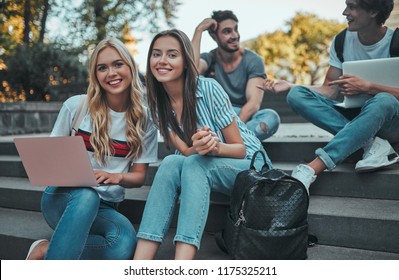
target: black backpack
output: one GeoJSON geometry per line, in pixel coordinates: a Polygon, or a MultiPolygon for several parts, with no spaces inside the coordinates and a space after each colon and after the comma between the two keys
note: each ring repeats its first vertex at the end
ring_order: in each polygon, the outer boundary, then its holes
{"type": "MultiPolygon", "coordinates": [[[[347,28],[343,30],[336,36],[334,46],[337,56],[341,62],[344,62],[343,53],[344,44],[347,28]]],[[[399,28],[396,28],[392,37],[390,45],[390,56],[393,57],[399,57],[399,28]]]]}
{"type": "Polygon", "coordinates": [[[244,170],[237,175],[233,190],[225,228],[222,232],[217,234],[216,240],[219,247],[234,259],[306,259],[308,244],[308,223],[307,218],[309,201],[309,197],[306,189],[302,183],[279,169],[270,169],[266,162],[265,156],[262,151],[257,151],[252,158],[249,170],[244,170]],[[261,170],[257,171],[254,166],[254,160],[259,152],[262,156],[265,163],[261,170]]]}

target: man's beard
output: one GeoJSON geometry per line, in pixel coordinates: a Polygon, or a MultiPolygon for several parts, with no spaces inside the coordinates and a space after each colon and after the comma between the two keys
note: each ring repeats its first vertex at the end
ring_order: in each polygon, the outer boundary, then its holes
{"type": "Polygon", "coordinates": [[[238,46],[236,48],[232,48],[228,47],[228,43],[226,44],[222,44],[221,43],[220,48],[227,52],[232,53],[233,53],[239,50],[239,40],[237,40],[233,41],[238,43],[238,46]]]}

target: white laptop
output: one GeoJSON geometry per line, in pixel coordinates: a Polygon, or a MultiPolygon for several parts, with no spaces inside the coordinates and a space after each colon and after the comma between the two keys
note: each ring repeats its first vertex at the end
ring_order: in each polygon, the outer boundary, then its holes
{"type": "MultiPolygon", "coordinates": [[[[343,65],[343,74],[352,74],[362,78],[373,83],[393,87],[399,87],[399,57],[392,58],[388,58],[352,61],[344,62],[343,65]]],[[[360,95],[349,96],[345,96],[343,102],[335,105],[344,108],[357,108],[362,107],[366,100],[372,97],[372,95],[366,94],[358,94],[360,95]]]]}
{"type": "Polygon", "coordinates": [[[14,142],[30,182],[34,186],[68,186],[72,187],[85,186],[98,186],[95,179],[94,172],[87,153],[83,138],[80,136],[67,136],[65,137],[25,137],[15,138],[14,142]]]}

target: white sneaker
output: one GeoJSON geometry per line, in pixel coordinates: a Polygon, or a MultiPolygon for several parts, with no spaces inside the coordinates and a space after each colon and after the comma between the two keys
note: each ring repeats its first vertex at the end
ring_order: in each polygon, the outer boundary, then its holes
{"type": "Polygon", "coordinates": [[[41,240],[36,240],[36,241],[32,243],[30,247],[27,255],[26,260],[28,260],[31,254],[37,246],[44,242],[48,242],[48,240],[46,239],[39,239],[41,240]]]}
{"type": "Polygon", "coordinates": [[[368,172],[376,170],[380,168],[388,166],[396,163],[399,159],[398,155],[387,140],[382,139],[376,136],[370,147],[365,149],[362,160],[358,161],[355,167],[355,172],[368,172]]]}
{"type": "Polygon", "coordinates": [[[310,167],[304,164],[298,164],[300,165],[296,166],[292,172],[291,176],[297,179],[301,182],[302,182],[309,194],[309,189],[310,185],[314,182],[317,176],[315,175],[315,171],[310,167]]]}

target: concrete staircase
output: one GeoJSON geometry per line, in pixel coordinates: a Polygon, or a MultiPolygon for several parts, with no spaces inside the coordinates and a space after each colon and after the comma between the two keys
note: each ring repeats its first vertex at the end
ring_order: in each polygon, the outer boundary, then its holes
{"type": "MultiPolygon", "coordinates": [[[[333,171],[327,171],[319,175],[310,190],[309,224],[311,233],[318,237],[319,243],[307,251],[310,260],[331,259],[335,260],[352,259],[399,259],[399,165],[392,166],[376,172],[363,174],[354,173],[354,163],[362,157],[359,150],[333,171]]],[[[14,136],[0,137],[0,259],[24,259],[30,245],[34,240],[51,237],[52,231],[44,220],[40,212],[40,200],[44,187],[34,187],[30,185],[24,169],[13,143],[14,136]]],[[[263,143],[275,167],[290,172],[299,163],[313,160],[315,148],[322,147],[331,139],[331,135],[308,123],[289,109],[286,104],[284,95],[265,95],[262,107],[275,109],[280,115],[283,123],[276,135],[263,143]]],[[[219,250],[214,239],[214,233],[222,229],[228,208],[228,198],[213,192],[209,216],[200,251],[198,251],[197,259],[229,259],[229,257],[219,250]]],[[[126,199],[121,205],[120,211],[129,218],[136,228],[138,227],[149,189],[161,160],[170,153],[160,140],[159,145],[159,163],[151,164],[144,188],[127,190],[126,199]]],[[[172,241],[175,229],[175,220],[168,235],[157,256],[158,259],[173,259],[174,248],[172,241]]],[[[399,152],[399,145],[393,147],[399,152]]]]}
{"type": "MultiPolygon", "coordinates": [[[[353,172],[354,163],[360,156],[360,152],[353,155],[343,164],[333,171],[321,174],[311,188],[309,215],[310,232],[318,237],[320,243],[309,250],[309,259],[399,259],[399,189],[398,185],[399,169],[397,165],[377,172],[365,174],[357,174],[353,172]]],[[[3,137],[0,144],[0,259],[23,259],[32,241],[41,238],[50,238],[52,231],[45,222],[40,212],[40,198],[44,187],[34,187],[30,185],[24,169],[13,144],[12,137],[3,137]]],[[[309,124],[299,123],[295,124],[283,124],[276,135],[264,143],[275,168],[279,168],[290,172],[298,163],[310,160],[313,156],[315,149],[327,143],[331,136],[309,124]]],[[[228,207],[228,198],[214,193],[212,199],[211,208],[201,250],[198,255],[198,259],[229,259],[217,247],[212,234],[222,228],[228,207]]],[[[140,222],[143,209],[149,189],[159,164],[151,164],[145,187],[127,191],[126,199],[121,206],[121,211],[137,226],[140,222]]],[[[173,257],[172,241],[175,223],[174,223],[166,241],[160,248],[159,259],[169,259],[173,257]]],[[[160,160],[169,153],[161,141],[159,145],[160,160]]]]}
{"type": "Polygon", "coordinates": [[[299,115],[293,112],[291,108],[287,105],[286,100],[286,94],[266,94],[265,92],[261,106],[261,108],[270,108],[275,110],[279,115],[282,123],[303,123],[307,121],[299,115]]]}

